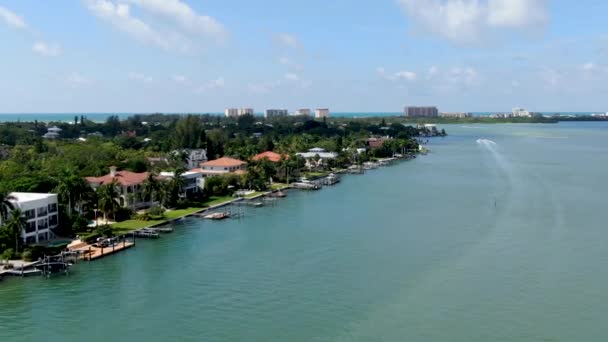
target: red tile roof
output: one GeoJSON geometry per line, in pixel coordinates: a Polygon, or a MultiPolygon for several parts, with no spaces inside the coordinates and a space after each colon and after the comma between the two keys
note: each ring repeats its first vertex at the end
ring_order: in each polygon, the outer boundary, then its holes
{"type": "Polygon", "coordinates": [[[240,166],[246,164],[246,162],[236,159],[228,157],[224,157],[206,162],[200,164],[201,167],[235,167],[240,166]]]}
{"type": "Polygon", "coordinates": [[[126,171],[116,171],[114,178],[110,173],[104,176],[98,177],[86,177],[86,180],[90,183],[102,185],[111,183],[114,179],[118,184],[125,186],[130,186],[139,184],[143,183],[148,176],[149,176],[149,172],[137,173],[126,171]]]}
{"type": "Polygon", "coordinates": [[[270,151],[266,151],[255,156],[251,159],[258,161],[256,160],[261,160],[265,158],[272,162],[278,162],[280,161],[282,157],[286,159],[289,157],[287,155],[283,156],[280,154],[270,151]]]}

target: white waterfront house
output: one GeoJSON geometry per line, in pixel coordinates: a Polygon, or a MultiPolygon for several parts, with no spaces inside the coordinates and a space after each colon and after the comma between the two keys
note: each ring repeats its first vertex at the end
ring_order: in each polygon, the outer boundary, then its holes
{"type": "Polygon", "coordinates": [[[245,172],[247,167],[247,163],[243,161],[236,159],[228,157],[224,157],[206,162],[200,164],[200,168],[191,170],[191,171],[196,172],[202,172],[203,177],[233,173],[241,174],[245,172]]]}
{"type": "Polygon", "coordinates": [[[308,150],[308,152],[300,152],[295,155],[306,159],[306,166],[311,169],[320,167],[324,165],[329,160],[335,159],[339,155],[335,152],[328,152],[324,149],[320,148],[313,148],[308,150]]]}
{"type": "Polygon", "coordinates": [[[27,244],[39,243],[50,239],[54,235],[52,230],[58,227],[58,198],[57,194],[34,193],[28,193],[14,192],[9,195],[15,199],[11,201],[15,208],[19,208],[25,216],[26,221],[26,225],[21,235],[23,241],[27,244]]]}
{"type": "MultiPolygon", "coordinates": [[[[180,193],[181,196],[186,197],[193,194],[198,192],[203,191],[205,182],[201,171],[197,171],[191,170],[180,174],[184,181],[180,193]]],[[[159,175],[159,179],[163,180],[167,180],[171,179],[175,177],[175,172],[161,172],[159,175]]]]}

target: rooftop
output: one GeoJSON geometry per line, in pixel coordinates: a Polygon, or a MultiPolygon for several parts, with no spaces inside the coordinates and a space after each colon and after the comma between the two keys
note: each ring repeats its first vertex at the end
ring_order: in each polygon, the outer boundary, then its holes
{"type": "Polygon", "coordinates": [[[110,183],[114,180],[119,184],[125,186],[130,186],[140,184],[148,177],[149,173],[147,172],[140,173],[136,173],[128,171],[116,171],[114,177],[110,174],[104,176],[98,177],[86,177],[86,180],[90,183],[100,184],[101,185],[110,183]]]}
{"type": "Polygon", "coordinates": [[[18,192],[14,192],[9,195],[15,198],[17,202],[24,202],[40,200],[52,198],[56,198],[58,194],[38,193],[32,193],[18,192]]]}
{"type": "Polygon", "coordinates": [[[240,166],[246,164],[246,162],[236,159],[228,157],[223,157],[218,159],[205,162],[200,164],[201,167],[231,167],[240,166]]]}
{"type": "Polygon", "coordinates": [[[252,159],[257,161],[258,160],[267,159],[272,162],[278,162],[283,158],[287,159],[288,157],[287,155],[283,156],[281,154],[270,151],[265,151],[253,157],[252,159]]]}

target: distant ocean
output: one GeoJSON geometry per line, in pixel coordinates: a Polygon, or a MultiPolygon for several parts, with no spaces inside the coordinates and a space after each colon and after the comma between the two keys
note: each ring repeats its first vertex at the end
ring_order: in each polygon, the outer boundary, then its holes
{"type": "MultiPolygon", "coordinates": [[[[139,114],[145,115],[151,113],[20,113],[0,113],[0,122],[15,122],[19,121],[26,122],[32,122],[36,120],[42,122],[70,122],[74,121],[74,117],[83,115],[89,120],[96,122],[103,122],[110,116],[115,115],[121,118],[125,118],[139,114]]],[[[391,116],[402,116],[403,112],[332,112],[331,115],[335,117],[346,117],[361,118],[368,117],[391,116]]],[[[554,114],[573,115],[590,115],[596,113],[605,113],[603,112],[543,112],[543,114],[550,115],[554,114]]],[[[499,111],[494,112],[473,112],[473,116],[488,116],[494,113],[502,113],[499,111]]],[[[200,114],[223,115],[223,113],[187,113],[190,114],[200,114]]],[[[255,113],[259,116],[262,116],[262,113],[255,113]]]]}

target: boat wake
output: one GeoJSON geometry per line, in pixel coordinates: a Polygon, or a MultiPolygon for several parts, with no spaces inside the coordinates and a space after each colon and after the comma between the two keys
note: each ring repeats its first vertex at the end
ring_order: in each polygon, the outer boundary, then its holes
{"type": "Polygon", "coordinates": [[[481,138],[483,139],[477,139],[476,142],[481,145],[490,145],[494,146],[497,145],[494,141],[487,139],[485,139],[481,138]]]}

